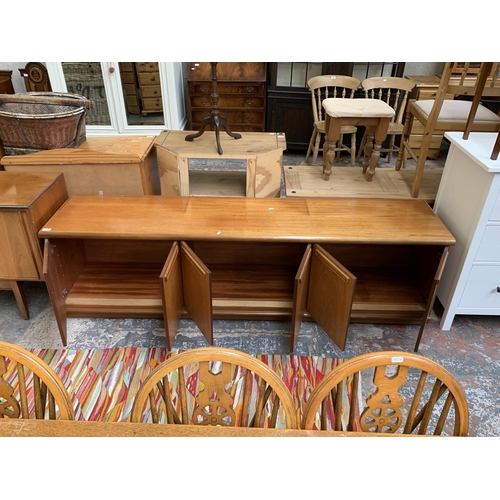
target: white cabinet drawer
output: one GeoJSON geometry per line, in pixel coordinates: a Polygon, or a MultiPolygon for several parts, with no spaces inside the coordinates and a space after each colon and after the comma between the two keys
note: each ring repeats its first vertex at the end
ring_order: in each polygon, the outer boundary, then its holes
{"type": "Polygon", "coordinates": [[[499,192],[496,198],[496,199],[492,212],[490,216],[490,220],[500,220],[500,192],[499,192]]]}
{"type": "Polygon", "coordinates": [[[497,290],[497,287],[500,287],[500,264],[498,265],[473,265],[463,294],[460,301],[459,307],[470,308],[493,308],[500,309],[500,294],[497,290]]]}
{"type": "Polygon", "coordinates": [[[500,226],[486,226],[478,251],[475,258],[476,261],[500,262],[500,226]]]}

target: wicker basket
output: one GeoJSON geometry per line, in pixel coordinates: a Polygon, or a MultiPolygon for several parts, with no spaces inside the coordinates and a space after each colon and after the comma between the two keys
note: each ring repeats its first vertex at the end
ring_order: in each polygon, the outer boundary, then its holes
{"type": "Polygon", "coordinates": [[[41,92],[31,92],[22,94],[0,95],[0,138],[6,155],[14,155],[25,154],[42,150],[71,147],[76,148],[86,140],[85,117],[87,108],[93,107],[93,102],[80,95],[65,93],[41,92]]]}

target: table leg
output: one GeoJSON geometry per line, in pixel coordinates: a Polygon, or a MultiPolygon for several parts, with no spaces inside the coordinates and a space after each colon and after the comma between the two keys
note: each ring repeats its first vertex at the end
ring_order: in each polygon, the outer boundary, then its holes
{"type": "Polygon", "coordinates": [[[328,182],[335,157],[335,145],[340,140],[342,120],[340,119],[333,119],[328,115],[326,115],[325,124],[325,139],[323,151],[323,167],[324,179],[328,182]]]}

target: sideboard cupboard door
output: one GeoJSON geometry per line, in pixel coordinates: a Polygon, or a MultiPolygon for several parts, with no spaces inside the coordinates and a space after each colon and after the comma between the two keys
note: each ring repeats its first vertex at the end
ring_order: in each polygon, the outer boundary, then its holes
{"type": "Polygon", "coordinates": [[[183,288],[184,306],[189,316],[196,324],[210,345],[213,345],[213,327],[212,304],[212,293],[211,272],[203,263],[185,242],[181,241],[180,245],[181,249],[182,276],[183,288]]]}
{"type": "Polygon", "coordinates": [[[318,244],[313,245],[307,300],[307,310],[311,316],[341,350],[345,350],[349,322],[357,278],[352,274],[318,244]]]}
{"type": "Polygon", "coordinates": [[[183,291],[181,267],[181,255],[178,242],[174,242],[168,256],[160,276],[160,285],[162,294],[163,312],[166,335],[167,348],[171,351],[178,328],[178,324],[184,309],[183,298],[183,291]]]}
{"type": "Polygon", "coordinates": [[[51,302],[63,345],[67,346],[67,319],[65,301],[65,289],[60,280],[59,272],[60,264],[58,261],[59,254],[56,245],[51,245],[49,240],[45,238],[44,245],[43,273],[51,302]]]}
{"type": "Polygon", "coordinates": [[[291,331],[290,352],[294,351],[296,339],[306,312],[307,300],[312,253],[312,245],[308,244],[305,251],[295,278],[291,331]]]}
{"type": "Polygon", "coordinates": [[[160,282],[163,301],[163,312],[166,334],[167,349],[172,349],[181,315],[187,313],[188,317],[194,321],[209,344],[213,346],[212,284],[210,271],[188,245],[184,241],[179,242],[175,241],[172,246],[160,276],[160,282]]]}

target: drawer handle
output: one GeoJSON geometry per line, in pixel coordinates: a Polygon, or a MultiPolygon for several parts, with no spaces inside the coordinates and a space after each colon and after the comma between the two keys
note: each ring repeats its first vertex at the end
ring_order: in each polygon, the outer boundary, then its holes
{"type": "Polygon", "coordinates": [[[253,101],[254,103],[253,99],[246,99],[245,102],[245,104],[250,106],[253,105],[253,101]]]}
{"type": "Polygon", "coordinates": [[[250,93],[254,92],[254,87],[247,86],[246,89],[247,92],[250,93]]]}
{"type": "Polygon", "coordinates": [[[201,102],[202,105],[207,105],[209,102],[209,100],[207,99],[202,99],[201,102]]]}
{"type": "Polygon", "coordinates": [[[207,92],[208,90],[208,88],[206,87],[200,87],[200,91],[203,92],[207,92]]]}

